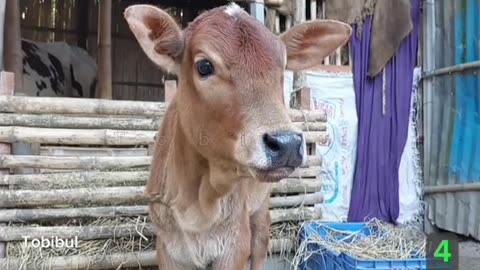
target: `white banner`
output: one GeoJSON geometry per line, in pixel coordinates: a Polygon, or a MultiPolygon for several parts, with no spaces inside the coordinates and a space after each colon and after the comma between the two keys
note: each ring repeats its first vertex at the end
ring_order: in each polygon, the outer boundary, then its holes
{"type": "MultiPolygon", "coordinates": [[[[317,205],[321,208],[323,221],[339,222],[347,220],[356,156],[356,152],[357,128],[358,122],[355,104],[355,96],[353,84],[353,75],[349,73],[307,72],[306,85],[311,88],[312,110],[325,110],[327,113],[327,130],[330,141],[328,145],[317,145],[317,155],[322,156],[322,173],[321,177],[323,184],[322,192],[324,196],[324,203],[317,205]]],[[[285,77],[285,90],[286,104],[290,103],[290,89],[292,89],[293,72],[287,71],[285,77]]]]}

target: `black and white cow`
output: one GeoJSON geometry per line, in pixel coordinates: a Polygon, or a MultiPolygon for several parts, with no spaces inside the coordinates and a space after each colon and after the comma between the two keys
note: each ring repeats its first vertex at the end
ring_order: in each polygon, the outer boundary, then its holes
{"type": "MultiPolygon", "coordinates": [[[[23,38],[21,43],[23,58],[23,90],[15,92],[15,95],[47,97],[71,97],[94,98],[97,86],[97,65],[94,59],[84,50],[78,47],[69,45],[63,42],[55,42],[51,43],[39,42],[35,42],[23,38]]],[[[39,149],[39,144],[17,143],[12,143],[13,153],[17,155],[31,155],[39,149]]],[[[33,169],[16,169],[16,173],[33,173],[33,169]]]]}
{"type": "Polygon", "coordinates": [[[21,44],[23,56],[23,91],[19,94],[29,96],[60,97],[75,97],[94,98],[97,86],[97,65],[94,59],[84,50],[78,47],[69,45],[64,42],[55,42],[49,43],[32,41],[23,38],[21,44]]]}

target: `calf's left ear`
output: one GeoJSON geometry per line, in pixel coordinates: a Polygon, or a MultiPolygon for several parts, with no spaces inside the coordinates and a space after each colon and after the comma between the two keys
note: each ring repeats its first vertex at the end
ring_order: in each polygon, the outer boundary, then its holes
{"type": "Polygon", "coordinates": [[[284,33],[279,36],[280,40],[285,44],[287,53],[287,62],[286,69],[295,71],[305,70],[321,63],[324,58],[332,53],[338,48],[347,43],[352,33],[352,29],[348,24],[333,20],[313,20],[294,26],[284,33]]]}

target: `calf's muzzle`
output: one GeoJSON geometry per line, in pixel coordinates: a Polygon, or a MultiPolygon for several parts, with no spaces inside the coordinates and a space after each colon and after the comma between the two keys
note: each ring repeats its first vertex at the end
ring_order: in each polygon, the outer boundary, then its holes
{"type": "Polygon", "coordinates": [[[270,169],[285,168],[285,167],[294,168],[299,167],[302,163],[304,154],[305,155],[303,146],[304,142],[304,136],[300,133],[289,131],[278,131],[280,132],[268,133],[263,134],[263,142],[267,157],[270,161],[270,169]]]}

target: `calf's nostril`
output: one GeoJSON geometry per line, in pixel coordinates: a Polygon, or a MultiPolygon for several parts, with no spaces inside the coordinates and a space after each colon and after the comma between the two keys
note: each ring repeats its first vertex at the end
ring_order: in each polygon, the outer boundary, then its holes
{"type": "Polygon", "coordinates": [[[269,134],[264,134],[263,139],[264,142],[268,149],[269,149],[272,151],[276,152],[280,151],[280,143],[278,139],[278,138],[269,134]]]}

